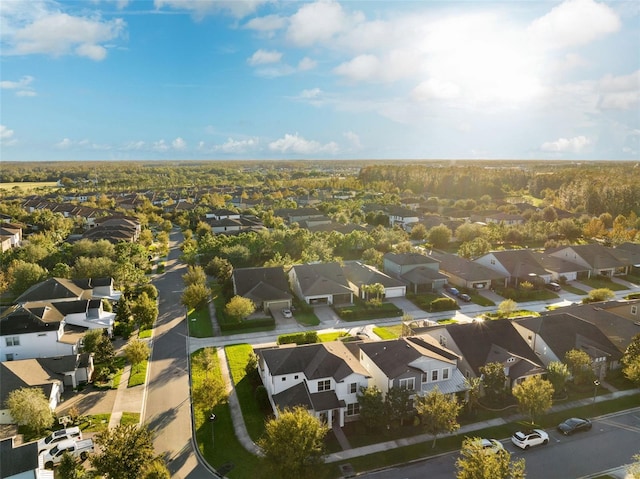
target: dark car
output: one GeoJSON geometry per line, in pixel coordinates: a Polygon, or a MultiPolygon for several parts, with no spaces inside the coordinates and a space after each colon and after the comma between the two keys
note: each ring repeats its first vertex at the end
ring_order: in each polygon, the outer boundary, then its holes
{"type": "Polygon", "coordinates": [[[459,295],[459,299],[463,300],[461,301],[469,302],[471,301],[471,297],[468,294],[462,293],[459,295]]]}
{"type": "Polygon", "coordinates": [[[587,431],[592,428],[592,424],[590,420],[582,418],[577,417],[573,417],[564,421],[557,426],[557,430],[563,434],[568,436],[576,432],[583,431],[587,431]]]}
{"type": "Polygon", "coordinates": [[[457,297],[460,293],[458,289],[453,287],[452,287],[448,290],[450,294],[457,297]]]}
{"type": "Polygon", "coordinates": [[[557,283],[553,282],[549,282],[551,283],[546,284],[546,287],[551,290],[555,292],[557,292],[561,291],[561,286],[557,283]]]}

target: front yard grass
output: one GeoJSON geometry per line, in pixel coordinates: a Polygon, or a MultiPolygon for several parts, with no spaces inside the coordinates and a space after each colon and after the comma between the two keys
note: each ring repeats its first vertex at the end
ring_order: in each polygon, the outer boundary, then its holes
{"type": "Polygon", "coordinates": [[[381,327],[374,327],[373,332],[383,340],[392,339],[397,339],[400,335],[402,326],[400,325],[400,331],[398,331],[397,327],[393,326],[381,327]]]}
{"type": "Polygon", "coordinates": [[[153,329],[143,329],[145,330],[140,330],[138,334],[138,339],[147,339],[152,337],[153,329]]]}
{"type": "Polygon", "coordinates": [[[148,364],[148,360],[145,360],[137,365],[131,367],[131,372],[128,383],[127,387],[133,387],[138,386],[144,384],[146,379],[146,375],[148,364]]]}
{"type": "Polygon", "coordinates": [[[609,289],[613,291],[620,291],[627,290],[628,288],[607,278],[597,277],[599,278],[590,278],[578,280],[582,283],[593,288],[599,289],[604,288],[609,289]]]}
{"type": "Polygon", "coordinates": [[[123,412],[120,423],[122,425],[138,425],[140,421],[140,413],[128,412],[123,412]]]}
{"type": "Polygon", "coordinates": [[[188,312],[187,318],[190,336],[200,338],[213,337],[213,328],[210,317],[208,303],[196,309],[193,309],[188,312]]]}
{"type": "Polygon", "coordinates": [[[562,289],[570,293],[580,295],[587,295],[587,292],[583,290],[573,286],[572,285],[564,284],[565,285],[561,285],[562,289]]]}
{"type": "Polygon", "coordinates": [[[296,310],[294,317],[297,322],[305,326],[316,326],[320,324],[320,322],[313,310],[307,311],[300,311],[296,310]]]}
{"type": "Polygon", "coordinates": [[[487,298],[481,294],[474,291],[470,291],[468,294],[470,295],[471,299],[472,302],[481,306],[495,306],[495,302],[487,298]]]}
{"type": "Polygon", "coordinates": [[[320,342],[329,342],[338,340],[340,338],[345,337],[350,335],[347,332],[343,331],[337,331],[335,332],[319,334],[318,333],[318,338],[320,342]]]}

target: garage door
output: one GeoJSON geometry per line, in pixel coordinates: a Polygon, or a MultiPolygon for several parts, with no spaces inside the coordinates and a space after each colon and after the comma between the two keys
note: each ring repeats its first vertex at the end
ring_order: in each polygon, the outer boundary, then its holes
{"type": "Polygon", "coordinates": [[[404,297],[406,292],[406,287],[402,286],[403,287],[398,287],[386,288],[385,291],[385,297],[387,298],[391,298],[404,297]]]}
{"type": "Polygon", "coordinates": [[[268,309],[271,311],[279,311],[282,309],[289,308],[290,306],[290,302],[286,300],[281,300],[283,301],[273,301],[268,303],[268,309]]]}

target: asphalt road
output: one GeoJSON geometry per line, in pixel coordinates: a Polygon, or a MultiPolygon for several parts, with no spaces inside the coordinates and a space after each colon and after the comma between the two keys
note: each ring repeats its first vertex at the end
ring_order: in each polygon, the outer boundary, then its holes
{"type": "Polygon", "coordinates": [[[193,448],[192,433],[191,405],[189,391],[187,328],[185,317],[186,311],[179,301],[184,287],[182,276],[186,271],[186,265],[179,261],[180,251],[179,247],[183,238],[182,233],[174,229],[170,236],[170,250],[164,274],[158,276],[152,281],[159,293],[159,314],[154,333],[152,356],[150,363],[148,388],[144,414],[144,420],[154,432],[154,446],[157,453],[165,456],[172,478],[187,479],[213,478],[217,477],[199,463],[193,448]]]}
{"type": "MultiPolygon", "coordinates": [[[[537,446],[525,451],[519,449],[508,441],[503,441],[505,448],[512,454],[512,458],[524,458],[527,479],[573,479],[587,476],[632,462],[632,456],[640,451],[640,408],[610,415],[593,420],[593,430],[566,437],[554,430],[548,430],[551,442],[545,446],[537,446]]],[[[450,479],[455,477],[455,464],[459,453],[454,452],[402,467],[387,469],[358,476],[361,479],[422,479],[426,477],[430,479],[450,479]]]]}

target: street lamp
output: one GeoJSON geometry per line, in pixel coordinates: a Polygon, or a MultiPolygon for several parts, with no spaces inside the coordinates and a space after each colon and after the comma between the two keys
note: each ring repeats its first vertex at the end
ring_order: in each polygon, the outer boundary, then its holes
{"type": "Polygon", "coordinates": [[[593,403],[595,403],[597,392],[598,387],[600,384],[599,379],[598,381],[597,379],[593,381],[594,387],[594,394],[593,403]]]}

